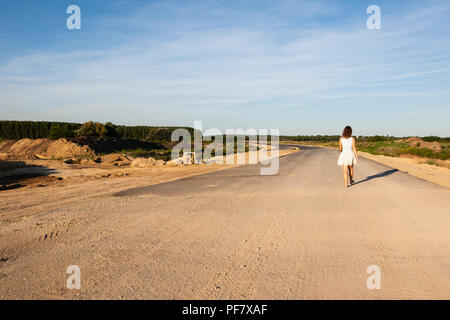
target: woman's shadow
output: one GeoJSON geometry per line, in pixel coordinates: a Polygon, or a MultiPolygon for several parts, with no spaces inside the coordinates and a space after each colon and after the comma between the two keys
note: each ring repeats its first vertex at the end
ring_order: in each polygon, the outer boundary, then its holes
{"type": "Polygon", "coordinates": [[[388,176],[394,173],[400,171],[397,169],[392,169],[384,172],[369,176],[368,176],[364,179],[354,183],[352,186],[368,181],[374,179],[383,177],[388,176]]]}

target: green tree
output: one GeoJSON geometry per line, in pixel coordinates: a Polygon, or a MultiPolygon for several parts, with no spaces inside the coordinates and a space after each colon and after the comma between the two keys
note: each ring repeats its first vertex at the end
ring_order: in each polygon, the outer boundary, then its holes
{"type": "Polygon", "coordinates": [[[69,129],[68,125],[64,125],[52,124],[50,131],[49,138],[53,140],[56,140],[62,138],[70,138],[74,136],[74,135],[73,131],[69,129]]]}
{"type": "Polygon", "coordinates": [[[98,122],[88,121],[82,125],[78,132],[80,136],[93,137],[104,137],[106,133],[106,126],[98,122]]]}

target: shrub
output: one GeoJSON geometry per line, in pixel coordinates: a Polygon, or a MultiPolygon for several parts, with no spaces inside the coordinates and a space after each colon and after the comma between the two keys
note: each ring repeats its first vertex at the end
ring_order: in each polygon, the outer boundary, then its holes
{"type": "Polygon", "coordinates": [[[104,126],[105,126],[105,136],[108,137],[117,137],[116,126],[117,128],[117,126],[110,122],[106,122],[104,126]]]}
{"type": "Polygon", "coordinates": [[[437,159],[446,160],[450,158],[450,150],[444,150],[440,152],[434,152],[433,150],[426,148],[419,148],[411,147],[405,149],[401,151],[401,154],[407,154],[414,155],[427,158],[432,158],[437,159]]]}
{"type": "Polygon", "coordinates": [[[442,142],[450,142],[450,137],[442,137],[432,136],[428,136],[426,137],[422,137],[422,141],[423,140],[427,142],[435,142],[433,141],[442,142]]]}
{"type": "Polygon", "coordinates": [[[107,132],[106,126],[98,122],[89,121],[89,122],[84,123],[81,127],[78,132],[80,136],[93,137],[105,137],[107,132]]]}

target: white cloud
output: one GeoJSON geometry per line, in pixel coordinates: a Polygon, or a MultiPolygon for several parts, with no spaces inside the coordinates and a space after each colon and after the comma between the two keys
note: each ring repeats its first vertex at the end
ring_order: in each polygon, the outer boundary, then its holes
{"type": "MultiPolygon", "coordinates": [[[[271,117],[279,110],[302,109],[322,98],[361,97],[369,98],[386,97],[412,97],[419,94],[434,95],[449,81],[437,83],[434,90],[419,88],[422,82],[426,84],[437,76],[447,77],[449,61],[448,23],[444,30],[438,18],[449,12],[448,6],[438,6],[411,12],[383,13],[383,29],[379,31],[367,31],[365,23],[356,17],[343,26],[291,25],[283,22],[279,17],[318,17],[333,14],[333,7],[320,3],[305,2],[299,8],[290,1],[284,1],[267,12],[246,12],[245,17],[237,11],[219,6],[212,2],[205,9],[197,4],[189,7],[177,7],[162,3],[149,5],[131,16],[100,19],[98,37],[106,36],[110,28],[116,30],[118,22],[124,29],[131,28],[137,31],[129,34],[119,32],[117,45],[102,49],[80,48],[73,52],[37,52],[27,55],[19,55],[0,64],[0,114],[15,114],[12,110],[30,110],[30,114],[44,115],[59,109],[69,118],[79,114],[81,109],[91,117],[102,118],[107,113],[117,122],[136,122],[126,110],[133,110],[149,116],[160,115],[160,119],[167,115],[173,116],[187,124],[194,118],[207,118],[216,126],[232,126],[243,121],[234,117],[234,112],[253,114],[272,107],[271,117]],[[189,14],[194,14],[195,18],[204,16],[205,20],[192,19],[189,14]],[[151,30],[158,30],[164,34],[152,34],[151,30]],[[155,10],[163,16],[157,18],[155,10]],[[217,111],[222,115],[216,119],[217,111]]],[[[27,117],[17,113],[16,118],[27,117]]]]}

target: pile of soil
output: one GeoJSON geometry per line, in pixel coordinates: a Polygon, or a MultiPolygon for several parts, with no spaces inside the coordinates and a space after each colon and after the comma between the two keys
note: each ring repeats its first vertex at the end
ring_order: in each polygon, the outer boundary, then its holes
{"type": "Polygon", "coordinates": [[[53,142],[48,148],[45,153],[45,157],[52,159],[58,159],[79,157],[94,156],[95,154],[92,149],[85,145],[80,145],[65,139],[60,139],[53,142]]]}
{"type": "Polygon", "coordinates": [[[139,168],[144,168],[151,167],[157,165],[165,165],[165,162],[161,160],[155,160],[154,158],[148,157],[150,158],[137,158],[132,161],[130,166],[132,167],[139,168]]]}
{"type": "Polygon", "coordinates": [[[6,140],[0,144],[0,153],[7,154],[7,157],[13,159],[36,159],[38,154],[44,154],[53,141],[48,139],[23,139],[19,140],[6,140]]]}
{"type": "Polygon", "coordinates": [[[432,150],[438,152],[442,151],[441,145],[437,142],[427,142],[417,137],[411,137],[407,139],[406,138],[406,142],[409,142],[411,147],[423,148],[427,148],[432,150]]]}
{"type": "Polygon", "coordinates": [[[110,154],[100,157],[100,159],[101,163],[106,164],[111,164],[117,166],[123,166],[130,165],[133,159],[132,157],[113,153],[115,154],[110,154]]]}
{"type": "Polygon", "coordinates": [[[0,144],[0,153],[4,154],[11,159],[56,159],[91,156],[95,155],[94,151],[87,146],[80,145],[65,139],[60,139],[55,141],[47,139],[23,139],[19,140],[7,140],[0,144]]]}

